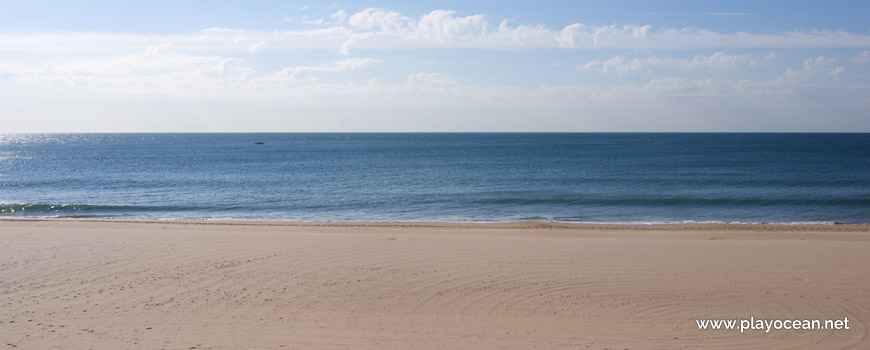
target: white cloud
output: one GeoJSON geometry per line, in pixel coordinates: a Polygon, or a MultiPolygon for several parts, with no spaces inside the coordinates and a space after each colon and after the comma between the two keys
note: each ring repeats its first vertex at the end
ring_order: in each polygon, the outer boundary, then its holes
{"type": "Polygon", "coordinates": [[[477,37],[483,37],[487,35],[489,30],[489,24],[484,15],[475,15],[463,17],[454,17],[455,11],[436,10],[420,17],[416,24],[416,28],[415,32],[417,40],[426,41],[433,41],[443,43],[447,43],[457,39],[469,39],[477,37]]]}
{"type": "MultiPolygon", "coordinates": [[[[760,81],[741,79],[690,79],[674,77],[609,86],[475,86],[465,84],[462,79],[435,72],[399,73],[408,78],[385,82],[374,78],[367,82],[323,83],[325,75],[363,69],[380,62],[373,58],[348,58],[312,64],[285,63],[284,68],[259,71],[245,58],[254,53],[263,56],[290,49],[326,49],[348,54],[354,49],[473,48],[492,49],[558,48],[567,49],[687,49],[713,48],[710,52],[731,48],[830,47],[869,47],[870,37],[841,31],[817,31],[780,34],[721,33],[693,28],[661,28],[648,25],[621,25],[599,26],[576,23],[554,29],[541,25],[524,25],[505,20],[495,24],[480,14],[462,16],[452,11],[438,10],[414,17],[392,11],[370,8],[350,15],[342,9],[323,19],[322,28],[291,31],[258,31],[212,28],[189,34],[146,34],[69,32],[0,34],[0,52],[6,53],[0,61],[0,87],[4,92],[30,90],[41,96],[68,97],[92,94],[94,100],[114,101],[116,96],[156,96],[176,101],[192,99],[242,101],[241,105],[262,106],[277,104],[317,106],[350,105],[417,106],[508,106],[498,108],[563,108],[575,114],[576,107],[599,103],[615,110],[629,105],[650,106],[674,99],[701,101],[707,99],[794,99],[810,89],[828,89],[832,97],[849,88],[837,80],[845,70],[833,57],[811,57],[774,80],[760,81]]],[[[616,56],[579,65],[578,70],[620,73],[644,72],[659,68],[682,70],[720,70],[751,66],[775,59],[776,52],[755,55],[716,53],[684,58],[658,56],[642,57],[616,56]]],[[[852,88],[858,105],[868,105],[866,89],[852,88]]],[[[870,61],[870,51],[863,51],[852,59],[863,64],[870,61]]],[[[275,58],[295,56],[281,55],[269,57],[272,65],[275,58]]],[[[0,101],[11,101],[10,95],[0,96],[0,101]]]]}
{"type": "Polygon", "coordinates": [[[186,96],[214,91],[224,91],[235,90],[244,84],[252,70],[239,59],[230,57],[212,56],[196,56],[174,53],[161,53],[159,49],[153,48],[142,54],[102,58],[71,59],[45,64],[0,64],[0,75],[6,75],[4,85],[22,88],[63,89],[72,89],[80,92],[93,91],[103,91],[121,94],[146,94],[186,96]]]}
{"type": "Polygon", "coordinates": [[[347,20],[349,16],[344,10],[339,10],[336,12],[329,16],[336,20],[339,25],[343,25],[347,20]]]}
{"type": "Polygon", "coordinates": [[[368,8],[360,12],[354,14],[349,17],[348,22],[351,26],[364,30],[374,30],[386,34],[394,34],[403,31],[405,31],[411,21],[409,17],[404,16],[397,12],[389,11],[382,9],[368,8]]]}
{"type": "Polygon", "coordinates": [[[781,76],[773,79],[757,81],[746,79],[692,79],[673,77],[619,85],[601,86],[564,85],[560,86],[546,85],[535,87],[500,86],[486,87],[467,85],[461,80],[438,73],[424,72],[409,74],[406,82],[390,84],[373,79],[366,85],[344,84],[323,85],[319,84],[301,86],[285,92],[291,95],[303,94],[313,100],[319,100],[328,96],[332,99],[364,104],[403,104],[452,105],[456,103],[474,105],[489,105],[564,106],[591,103],[613,106],[637,104],[643,105],[658,104],[668,101],[678,103],[690,101],[713,100],[768,101],[779,105],[784,100],[798,101],[814,95],[808,91],[823,89],[854,95],[865,94],[867,89],[849,93],[851,87],[832,85],[826,87],[815,73],[824,72],[835,77],[844,70],[838,68],[828,69],[830,59],[824,57],[810,59],[812,68],[808,71],[804,69],[790,69],[781,76]]]}
{"type": "MultiPolygon", "coordinates": [[[[141,128],[124,130],[151,130],[162,123],[149,123],[156,115],[190,123],[184,130],[202,130],[204,124],[198,124],[187,114],[198,113],[216,130],[309,130],[314,131],[341,130],[392,131],[475,130],[603,131],[728,130],[743,126],[745,130],[847,130],[850,118],[861,118],[870,104],[870,91],[865,87],[853,87],[830,82],[836,68],[830,58],[815,56],[775,79],[758,81],[742,79],[690,79],[674,77],[608,86],[474,86],[454,77],[435,72],[416,72],[399,81],[388,82],[372,79],[364,83],[324,83],[311,79],[319,74],[331,74],[368,67],[377,61],[364,58],[352,58],[311,65],[293,65],[267,75],[255,73],[242,59],[222,56],[195,56],[176,53],[169,47],[153,47],[150,52],[107,60],[89,59],[72,59],[60,64],[20,65],[0,64],[0,86],[14,87],[5,91],[27,91],[16,87],[45,87],[39,95],[42,100],[74,100],[75,111],[63,112],[86,116],[97,114],[105,115],[104,127],[109,127],[118,113],[140,114],[141,128]],[[839,124],[828,118],[821,127],[811,116],[837,107],[836,117],[846,121],[839,124]],[[718,112],[720,118],[708,124],[685,124],[718,112]],[[198,107],[196,111],[176,107],[179,101],[198,107]],[[758,122],[772,118],[780,118],[765,129],[758,122]],[[129,107],[129,101],[146,106],[142,111],[129,107]],[[151,104],[154,99],[171,102],[164,105],[151,104]],[[791,118],[807,119],[802,125],[791,118]],[[387,123],[383,115],[392,115],[387,123]],[[497,115],[497,119],[479,117],[497,115]]],[[[56,113],[63,104],[19,102],[19,98],[30,94],[0,94],[0,101],[7,115],[34,116],[56,113]]],[[[43,130],[38,126],[18,126],[20,130],[43,130]]]]}
{"type": "Polygon", "coordinates": [[[804,71],[813,71],[819,67],[835,63],[837,58],[833,58],[824,56],[820,56],[814,59],[809,58],[804,61],[804,71]]]}
{"type": "Polygon", "coordinates": [[[689,79],[672,77],[670,78],[652,80],[645,84],[643,89],[655,95],[676,96],[683,96],[687,95],[709,97],[731,95],[741,91],[741,84],[745,84],[745,81],[734,81],[715,79],[689,79]]]}
{"type": "Polygon", "coordinates": [[[776,79],[776,83],[784,85],[792,85],[801,83],[805,83],[817,77],[819,73],[828,73],[835,79],[837,79],[840,73],[846,69],[842,67],[829,68],[829,66],[837,62],[836,58],[822,56],[812,58],[808,58],[803,61],[803,69],[788,68],[782,76],[776,79]]]}
{"type": "Polygon", "coordinates": [[[294,81],[314,81],[316,73],[336,73],[365,68],[380,61],[372,58],[350,58],[309,66],[289,66],[267,75],[257,72],[242,59],[222,56],[202,56],[183,54],[170,51],[167,46],[151,46],[142,54],[126,55],[103,58],[72,58],[55,61],[19,63],[0,63],[0,87],[34,88],[47,90],[64,89],[81,93],[99,91],[121,94],[158,95],[182,98],[200,96],[250,98],[263,93],[266,88],[282,88],[275,91],[276,95],[288,91],[281,86],[294,81]]]}
{"type": "Polygon", "coordinates": [[[256,31],[213,28],[190,34],[153,34],[70,32],[0,34],[0,51],[61,54],[100,53],[107,51],[140,51],[145,47],[162,44],[171,44],[177,47],[192,50],[228,52],[245,52],[253,43],[268,42],[271,49],[324,49],[339,50],[346,53],[353,49],[476,48],[491,49],[546,48],[591,49],[688,49],[767,48],[865,48],[870,46],[870,35],[828,30],[768,34],[764,33],[721,33],[703,29],[654,27],[650,25],[616,25],[602,26],[574,23],[561,28],[549,28],[541,24],[512,24],[506,20],[494,25],[483,13],[461,16],[450,10],[437,10],[415,17],[384,9],[368,8],[350,15],[341,9],[331,15],[333,23],[324,18],[308,22],[328,27],[290,31],[256,31]]]}
{"type": "MultiPolygon", "coordinates": [[[[197,97],[208,98],[240,98],[254,100],[291,98],[300,103],[314,103],[326,101],[355,101],[359,103],[407,103],[411,101],[423,103],[442,103],[449,101],[497,100],[512,103],[519,101],[533,102],[536,97],[548,97],[544,101],[578,98],[598,101],[619,98],[649,97],[651,101],[663,96],[745,97],[788,96],[819,80],[821,74],[838,79],[844,67],[833,67],[836,59],[824,56],[805,59],[801,68],[787,70],[781,77],[765,82],[742,80],[689,79],[674,77],[618,86],[543,86],[539,88],[498,86],[485,88],[466,85],[459,79],[432,72],[409,73],[406,82],[384,83],[374,79],[365,84],[322,84],[317,81],[320,74],[331,74],[367,68],[380,61],[373,58],[350,58],[325,62],[317,65],[292,65],[273,72],[258,72],[242,59],[230,56],[185,54],[175,50],[176,44],[151,45],[139,53],[99,58],[68,57],[37,62],[0,62],[0,86],[11,88],[72,89],[77,92],[100,91],[122,94],[138,94],[171,96],[177,98],[197,97]]],[[[625,73],[660,67],[680,69],[721,69],[755,65],[757,60],[748,55],[732,55],[719,52],[683,59],[666,57],[626,58],[619,55],[603,61],[592,61],[578,69],[625,73]]]]}
{"type": "Polygon", "coordinates": [[[348,59],[327,62],[323,64],[315,66],[288,66],[267,77],[253,80],[251,86],[259,86],[281,84],[292,81],[301,80],[312,81],[316,79],[310,76],[311,73],[335,73],[365,68],[380,61],[372,58],[352,58],[348,59]]]}
{"type": "Polygon", "coordinates": [[[839,66],[830,71],[830,75],[835,79],[839,79],[839,75],[845,70],[845,67],[839,66]]]}
{"type": "Polygon", "coordinates": [[[251,53],[256,53],[260,51],[268,45],[266,42],[261,41],[257,42],[256,42],[249,45],[248,50],[251,53]]]}
{"type": "Polygon", "coordinates": [[[709,56],[699,55],[691,59],[680,59],[668,57],[657,57],[635,58],[629,60],[621,56],[616,56],[606,60],[596,60],[577,66],[577,69],[584,72],[596,71],[605,72],[627,73],[641,71],[648,71],[652,68],[672,68],[688,70],[700,68],[719,69],[728,69],[746,66],[753,66],[758,62],[748,54],[738,55],[731,55],[721,52],[717,52],[709,56]]]}
{"type": "Polygon", "coordinates": [[[414,74],[409,74],[407,81],[407,85],[419,90],[424,90],[443,89],[447,87],[459,83],[454,79],[446,76],[440,73],[431,73],[421,72],[414,74]]]}
{"type": "Polygon", "coordinates": [[[318,18],[320,19],[312,20],[306,20],[302,21],[303,24],[314,25],[320,25],[320,26],[328,24],[329,22],[322,18],[318,18]]]}
{"type": "MultiPolygon", "coordinates": [[[[836,79],[846,70],[843,66],[831,67],[837,59],[824,56],[805,59],[801,68],[789,68],[780,76],[771,80],[729,79],[693,79],[674,77],[650,80],[646,82],[594,88],[577,86],[577,87],[564,86],[559,88],[547,87],[547,91],[560,91],[565,98],[589,98],[608,101],[612,103],[626,102],[635,103],[654,103],[675,98],[704,99],[717,99],[721,102],[730,99],[738,99],[742,101],[772,99],[772,100],[795,99],[795,102],[805,98],[817,98],[813,91],[826,90],[847,99],[863,96],[869,92],[868,87],[840,85],[825,85],[825,81],[820,73],[825,73],[836,79]],[[569,90],[571,95],[567,95],[569,90]]],[[[620,61],[612,58],[612,67],[621,67],[628,64],[627,60],[620,61]]],[[[863,97],[864,103],[870,106],[870,99],[863,97]]]]}

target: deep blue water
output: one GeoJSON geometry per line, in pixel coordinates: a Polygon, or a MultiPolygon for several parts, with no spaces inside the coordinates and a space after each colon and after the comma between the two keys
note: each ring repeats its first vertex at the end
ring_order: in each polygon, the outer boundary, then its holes
{"type": "Polygon", "coordinates": [[[630,133],[418,133],[283,134],[58,134],[0,135],[0,216],[20,216],[338,221],[516,221],[526,220],[627,223],[703,222],[870,223],[870,134],[782,134],[630,133]]]}

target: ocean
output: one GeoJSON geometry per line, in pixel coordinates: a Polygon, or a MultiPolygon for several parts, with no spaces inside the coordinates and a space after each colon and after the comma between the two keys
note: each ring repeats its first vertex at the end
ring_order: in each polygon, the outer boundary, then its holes
{"type": "Polygon", "coordinates": [[[630,224],[714,222],[833,224],[870,223],[870,134],[712,133],[171,133],[159,134],[0,134],[0,217],[91,217],[95,218],[228,220],[498,222],[535,221],[630,224]]]}

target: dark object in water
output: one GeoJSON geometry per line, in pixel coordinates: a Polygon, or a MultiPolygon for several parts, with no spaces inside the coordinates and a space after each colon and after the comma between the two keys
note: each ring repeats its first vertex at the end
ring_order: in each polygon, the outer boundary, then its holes
{"type": "Polygon", "coordinates": [[[265,143],[261,142],[256,142],[253,144],[257,145],[261,145],[265,143]]]}

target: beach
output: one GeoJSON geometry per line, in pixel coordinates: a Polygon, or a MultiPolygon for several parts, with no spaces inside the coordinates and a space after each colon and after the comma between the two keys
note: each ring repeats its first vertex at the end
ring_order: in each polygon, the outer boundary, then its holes
{"type": "Polygon", "coordinates": [[[8,218],[0,221],[0,348],[37,349],[330,349],[353,348],[394,349],[726,349],[739,348],[858,349],[870,347],[870,272],[870,226],[848,225],[813,226],[709,224],[645,226],[607,226],[532,222],[495,224],[401,223],[336,223],[163,221],[8,218]],[[698,320],[848,320],[849,329],[699,330],[698,320]]]}

